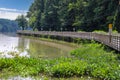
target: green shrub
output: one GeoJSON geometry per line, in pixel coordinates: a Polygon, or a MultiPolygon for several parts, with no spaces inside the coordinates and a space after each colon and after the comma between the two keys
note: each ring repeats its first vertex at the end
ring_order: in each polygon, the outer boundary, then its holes
{"type": "Polygon", "coordinates": [[[88,63],[86,71],[87,74],[91,76],[103,79],[108,79],[115,80],[120,79],[119,75],[120,76],[119,70],[120,71],[119,67],[119,63],[118,61],[120,60],[117,60],[117,56],[114,54],[112,53],[114,52],[107,52],[105,51],[103,46],[99,44],[93,43],[91,44],[87,44],[77,49],[72,51],[71,54],[72,55],[78,58],[78,59],[86,61],[88,63]],[[117,74],[114,73],[116,72],[117,74]]]}
{"type": "Polygon", "coordinates": [[[93,32],[101,34],[107,34],[107,32],[99,30],[97,30],[93,31],[93,32]]]}
{"type": "Polygon", "coordinates": [[[0,71],[4,73],[5,72],[17,73],[18,74],[24,76],[37,76],[41,73],[54,77],[63,77],[80,76],[88,76],[102,79],[111,80],[120,80],[120,70],[119,57],[116,57],[118,56],[112,53],[114,52],[107,52],[105,51],[103,46],[99,44],[94,43],[90,44],[86,44],[77,49],[72,51],[71,54],[75,57],[68,58],[62,57],[54,59],[41,59],[35,58],[17,57],[11,59],[9,58],[0,58],[0,71]]]}
{"type": "Polygon", "coordinates": [[[97,62],[95,63],[99,62],[102,62],[107,61],[105,62],[112,61],[116,61],[116,56],[112,53],[114,52],[107,52],[105,51],[103,46],[101,44],[91,43],[92,44],[87,44],[75,50],[71,51],[71,55],[72,55],[79,58],[79,59],[88,61],[89,62],[97,62]]]}
{"type": "Polygon", "coordinates": [[[13,65],[15,64],[15,63],[14,59],[7,59],[3,58],[1,59],[0,60],[0,70],[2,70],[4,68],[8,68],[13,65]]]}
{"type": "Polygon", "coordinates": [[[83,61],[77,60],[76,60],[72,62],[68,62],[60,63],[56,65],[55,65],[51,68],[53,76],[58,77],[69,77],[74,75],[81,76],[85,74],[85,71],[87,67],[87,63],[83,61]]]}

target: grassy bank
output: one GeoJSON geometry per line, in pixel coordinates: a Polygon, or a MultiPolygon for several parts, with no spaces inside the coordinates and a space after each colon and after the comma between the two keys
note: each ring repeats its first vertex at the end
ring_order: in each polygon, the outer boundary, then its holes
{"type": "Polygon", "coordinates": [[[103,46],[99,44],[95,43],[91,43],[93,44],[86,44],[79,48],[75,50],[71,51],[71,53],[70,53],[73,57],[70,58],[64,57],[53,59],[28,58],[23,57],[9,58],[1,58],[0,61],[0,72],[3,74],[0,74],[0,78],[1,77],[5,76],[9,74],[15,75],[30,76],[38,76],[41,74],[48,75],[48,76],[60,78],[61,77],[71,77],[76,76],[82,78],[80,77],[87,76],[96,78],[101,79],[119,80],[120,78],[120,66],[118,56],[112,52],[107,52],[105,51],[103,46]]]}

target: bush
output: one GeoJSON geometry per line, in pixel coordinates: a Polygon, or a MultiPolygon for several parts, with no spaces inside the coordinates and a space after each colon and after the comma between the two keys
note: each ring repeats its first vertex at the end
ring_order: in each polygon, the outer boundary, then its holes
{"type": "Polygon", "coordinates": [[[72,62],[68,62],[60,63],[58,64],[53,66],[51,69],[53,76],[58,77],[68,77],[76,75],[79,76],[83,76],[84,75],[86,71],[85,71],[87,67],[87,63],[83,61],[77,60],[76,60],[72,62]]]}
{"type": "Polygon", "coordinates": [[[94,43],[90,44],[86,44],[81,47],[77,49],[72,51],[71,54],[75,57],[67,58],[63,57],[54,59],[44,59],[32,58],[18,57],[10,59],[8,58],[1,58],[0,61],[0,71],[4,73],[5,72],[9,72],[16,73],[23,76],[38,76],[40,72],[41,73],[54,77],[64,77],[81,76],[88,76],[102,79],[113,80],[120,80],[120,66],[119,61],[117,55],[114,55],[113,52],[107,52],[105,51],[103,46],[99,44],[94,43]]]}
{"type": "Polygon", "coordinates": [[[120,76],[119,70],[120,71],[119,67],[119,63],[117,59],[117,56],[112,53],[114,52],[107,52],[105,51],[103,46],[99,44],[93,43],[92,44],[88,44],[84,45],[84,46],[72,51],[71,54],[72,55],[80,59],[81,60],[83,60],[87,62],[88,63],[86,71],[87,74],[92,76],[95,77],[103,79],[109,79],[113,80],[113,79],[115,80],[120,79],[119,75],[120,76]],[[117,74],[114,73],[116,72],[117,74]]]}

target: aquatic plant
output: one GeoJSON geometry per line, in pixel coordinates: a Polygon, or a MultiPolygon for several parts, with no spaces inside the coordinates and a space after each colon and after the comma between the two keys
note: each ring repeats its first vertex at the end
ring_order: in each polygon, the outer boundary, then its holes
{"type": "MultiPolygon", "coordinates": [[[[16,75],[29,76],[37,76],[41,74],[44,74],[53,77],[66,77],[79,76],[77,77],[88,76],[93,77],[101,79],[114,80],[119,80],[120,78],[120,66],[119,62],[118,57],[117,55],[113,54],[113,52],[107,52],[105,51],[103,46],[99,44],[95,43],[91,44],[86,44],[75,50],[71,51],[71,55],[74,56],[69,58],[67,57],[62,57],[54,59],[50,59],[36,58],[18,57],[12,58],[0,58],[0,71],[3,73],[15,73],[16,75]]],[[[1,75],[0,73],[0,77],[3,77],[2,73],[1,75]]]]}

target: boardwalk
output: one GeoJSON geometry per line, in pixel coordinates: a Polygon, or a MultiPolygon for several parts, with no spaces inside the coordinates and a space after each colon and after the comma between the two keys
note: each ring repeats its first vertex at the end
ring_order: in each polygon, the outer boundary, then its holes
{"type": "Polygon", "coordinates": [[[108,35],[95,33],[89,32],[58,32],[52,31],[54,32],[50,31],[40,31],[36,32],[32,31],[18,31],[17,34],[30,35],[45,35],[58,36],[65,37],[78,38],[85,39],[94,40],[102,43],[103,44],[104,44],[118,51],[120,51],[120,36],[118,36],[110,35],[112,36],[108,35]]]}

